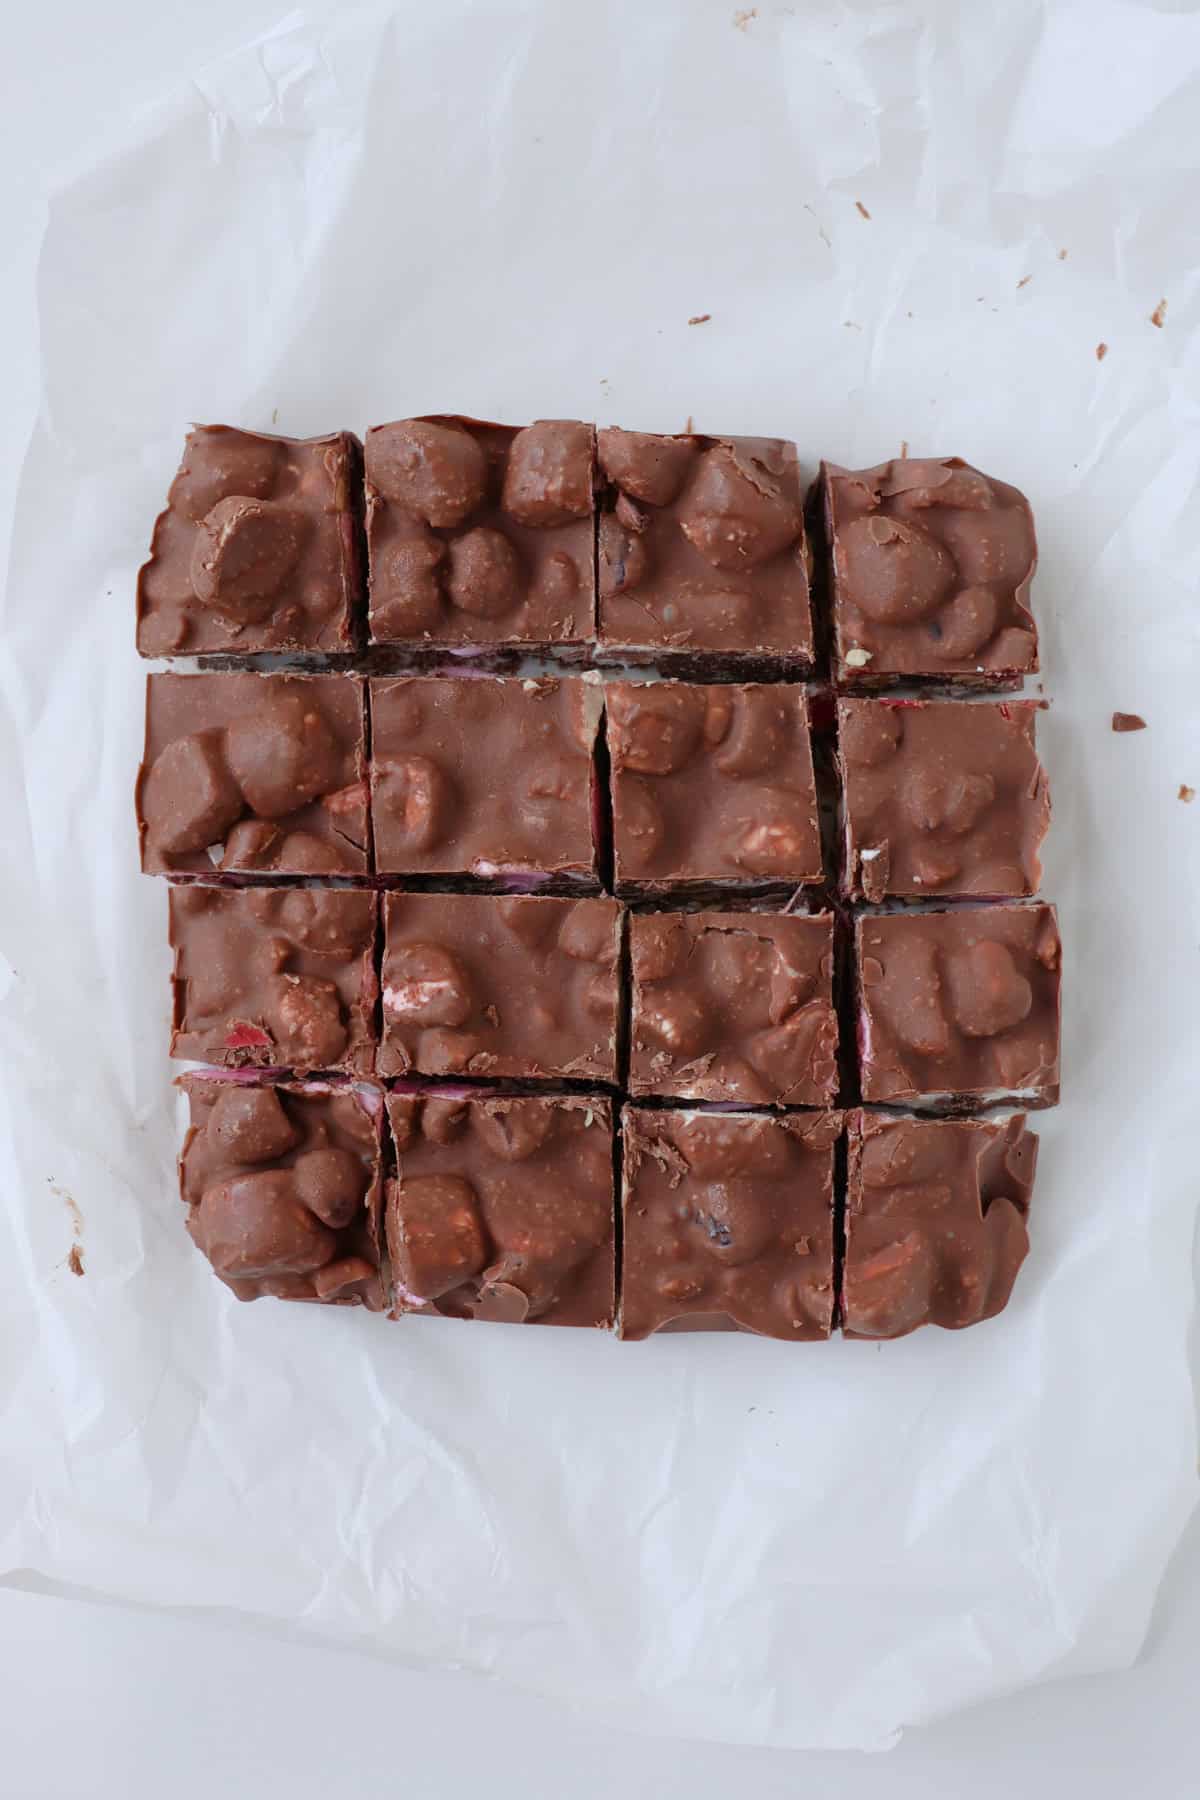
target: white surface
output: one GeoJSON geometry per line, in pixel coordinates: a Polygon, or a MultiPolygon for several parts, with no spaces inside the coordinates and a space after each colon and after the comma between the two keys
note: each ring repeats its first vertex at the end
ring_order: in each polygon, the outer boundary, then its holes
{"type": "MultiPolygon", "coordinates": [[[[286,1698],[305,1693],[301,1682],[318,1664],[322,1672],[321,1681],[337,1682],[332,1670],[341,1669],[342,1690],[345,1716],[354,1718],[365,1770],[382,1771],[395,1766],[394,1759],[399,1710],[394,1695],[396,1684],[402,1682],[411,1690],[410,1715],[404,1727],[415,1744],[443,1746],[461,1731],[462,1714],[469,1714],[475,1729],[486,1719],[492,1741],[532,1741],[539,1728],[532,1721],[545,1715],[528,1700],[517,1703],[521,1724],[515,1733],[503,1727],[505,1700],[494,1691],[482,1690],[474,1683],[453,1682],[446,1678],[401,1676],[396,1669],[368,1664],[363,1659],[328,1656],[325,1652],[289,1651],[254,1637],[233,1639],[229,1634],[209,1628],[200,1630],[166,1621],[128,1620],[114,1612],[99,1609],[80,1614],[72,1629],[82,1645],[112,1642],[112,1653],[98,1651],[84,1661],[93,1700],[97,1697],[94,1685],[103,1674],[110,1679],[114,1668],[129,1651],[129,1634],[144,1647],[145,1667],[155,1658],[170,1659],[169,1681],[177,1694],[188,1693],[190,1697],[187,1718],[162,1716],[161,1689],[146,1687],[143,1697],[148,1700],[153,1691],[160,1696],[156,1714],[148,1706],[139,1714],[128,1714],[133,1741],[126,1747],[138,1768],[139,1746],[144,1747],[143,1773],[153,1769],[156,1741],[162,1755],[167,1736],[163,1724],[170,1724],[175,1734],[174,1750],[179,1752],[178,1733],[184,1733],[184,1741],[198,1744],[197,1763],[189,1768],[186,1780],[203,1770],[205,1748],[215,1756],[230,1754],[231,1765],[255,1773],[254,1765],[237,1756],[226,1737],[224,1722],[231,1715],[251,1727],[256,1709],[248,1703],[243,1712],[235,1699],[244,1689],[253,1691],[266,1682],[266,1696],[281,1705],[286,1698]],[[212,1660],[214,1643],[219,1641],[221,1670],[230,1676],[228,1692],[222,1693],[210,1733],[203,1730],[203,1708],[195,1704],[195,1696],[214,1693],[210,1684],[195,1685],[199,1677],[174,1660],[180,1653],[175,1646],[180,1638],[194,1646],[193,1670],[212,1660]],[[369,1722],[380,1716],[381,1711],[389,1715],[380,1734],[373,1740],[369,1722]],[[362,1704],[366,1694],[380,1697],[375,1704],[362,1704]],[[151,1716],[160,1719],[152,1733],[150,1725],[151,1716]],[[102,1634],[106,1626],[111,1635],[106,1641],[102,1634]],[[155,1638],[154,1632],[169,1634],[155,1638]],[[414,1716],[419,1708],[420,1724],[414,1716]]],[[[1023,1770],[1028,1787],[1031,1763],[1013,1759],[1011,1712],[1019,1704],[1025,1706],[1034,1731],[1049,1730],[1054,1718],[1069,1723],[1073,1716],[1078,1720],[1084,1708],[1073,1714],[1071,1695],[1080,1689],[1054,1689],[999,1708],[992,1708],[980,1718],[980,1728],[986,1732],[990,1719],[994,1733],[987,1754],[989,1777],[1002,1767],[1011,1775],[1023,1770]],[[1008,1742],[1008,1750],[998,1755],[998,1745],[1008,1742]]],[[[696,1781],[696,1770],[707,1770],[714,1784],[713,1791],[719,1791],[719,1780],[732,1781],[744,1764],[734,1761],[735,1752],[710,1750],[696,1751],[658,1745],[638,1749],[636,1759],[644,1769],[659,1771],[654,1791],[673,1792],[665,1771],[691,1771],[691,1779],[677,1791],[702,1792],[696,1781]]],[[[44,1629],[63,1634],[61,1603],[6,1598],[0,1619],[28,1620],[29,1609],[35,1609],[44,1629]]],[[[785,1772],[794,1780],[798,1766],[819,1770],[845,1767],[845,1758],[802,1759],[764,1756],[749,1757],[756,1779],[765,1783],[764,1768],[785,1772]]],[[[1101,1704],[1104,1709],[1105,1762],[1110,1776],[1120,1765],[1120,1738],[1110,1700],[1091,1702],[1089,1724],[1093,1745],[1098,1727],[1094,1712],[1101,1704]]],[[[41,1722],[44,1730],[51,1729],[48,1719],[10,1683],[5,1695],[4,1726],[9,1727],[7,1708],[10,1695],[13,1702],[13,1722],[18,1731],[41,1722]]],[[[60,1728],[52,1733],[51,1741],[63,1749],[61,1723],[64,1717],[78,1718],[58,1671],[63,1659],[60,1653],[55,1660],[54,1685],[47,1697],[60,1728]]],[[[81,1785],[71,1786],[71,1775],[63,1773],[64,1786],[32,1786],[34,1768],[47,1766],[47,1746],[44,1737],[38,1747],[37,1761],[31,1766],[29,1786],[17,1786],[17,1792],[99,1792],[93,1783],[81,1782],[78,1772],[74,1778],[81,1785]]],[[[582,1760],[592,1773],[601,1765],[597,1744],[603,1742],[595,1732],[568,1732],[569,1754],[582,1760]]],[[[1147,1705],[1153,1696],[1143,1679],[1144,1670],[1123,1678],[1126,1693],[1140,1698],[1130,1700],[1133,1718],[1148,1724],[1154,1712],[1136,1710],[1147,1705]]],[[[1184,1739],[1179,1738],[1179,1759],[1162,1762],[1159,1792],[1187,1792],[1184,1786],[1170,1787],[1172,1779],[1182,1779],[1184,1739]]],[[[32,1643],[24,1644],[31,1627],[20,1621],[11,1628],[22,1637],[21,1673],[36,1673],[38,1666],[32,1643]]],[[[922,1753],[921,1740],[904,1746],[888,1767],[896,1769],[895,1784],[887,1792],[905,1792],[898,1771],[904,1768],[911,1755],[922,1753]]],[[[963,1719],[933,1735],[962,1750],[969,1741],[963,1734],[971,1730],[970,1722],[963,1719]]],[[[934,1758],[927,1766],[921,1779],[951,1781],[947,1764],[934,1758]]],[[[1172,1714],[1169,1705],[1162,1709],[1162,1718],[1155,1718],[1157,1746],[1169,1753],[1170,1744],[1163,1734],[1172,1714]]],[[[197,40],[187,44],[181,40],[177,50],[171,51],[162,67],[180,66],[174,58],[190,58],[197,40]]],[[[428,1791],[456,1794],[459,1786],[428,1776],[428,1791]]],[[[38,96],[38,122],[42,127],[56,118],[53,107],[46,107],[43,96],[38,96]]],[[[1124,694],[1112,704],[1140,705],[1149,713],[1149,700],[1124,694]]],[[[1088,1683],[1082,1691],[1107,1693],[1121,1683],[1088,1683]]],[[[262,1761],[264,1741],[269,1743],[274,1734],[263,1730],[259,1721],[257,1757],[262,1761]]],[[[114,34],[110,15],[105,32],[105,46],[111,51],[120,34],[114,34]]],[[[1170,1697],[1172,1687],[1158,1676],[1152,1692],[1170,1697]]],[[[971,1784],[975,1791],[988,1792],[981,1784],[978,1766],[972,1768],[971,1784]]],[[[626,1754],[618,1740],[612,1740],[610,1753],[613,1759],[626,1754]]],[[[1136,1765],[1143,1776],[1146,1772],[1146,1755],[1144,1745],[1136,1765]]],[[[303,1701],[292,1707],[290,1717],[306,1716],[303,1701]]],[[[411,1777],[413,1765],[406,1745],[405,1769],[411,1777]]],[[[312,1752],[306,1748],[304,1763],[312,1771],[312,1752]]],[[[126,1783],[116,1783],[109,1791],[127,1792],[126,1783]]],[[[1132,1759],[1126,1767],[1126,1783],[1134,1772],[1132,1759]]],[[[488,1785],[495,1787],[494,1771],[489,1765],[488,1785]]],[[[615,1762],[603,1765],[610,1781],[615,1762]]],[[[112,1690],[102,1686],[98,1697],[105,1699],[112,1690]]],[[[885,1791],[864,1785],[858,1792],[885,1791]]],[[[339,1766],[344,1774],[349,1772],[344,1756],[339,1766]]],[[[288,1784],[291,1792],[304,1792],[292,1782],[288,1784]]],[[[19,109],[8,115],[22,121],[19,109]]],[[[85,66],[96,67],[85,57],[80,60],[85,66]]],[[[55,25],[55,37],[61,29],[61,18],[55,25]]],[[[204,29],[212,29],[211,14],[204,29]]],[[[97,1571],[96,1579],[99,1584],[104,1572],[97,1571]]],[[[1093,1792],[1106,1791],[1093,1784],[1093,1792]]],[[[325,1702],[332,1716],[335,1709],[325,1702]]],[[[581,1785],[572,1791],[585,1792],[581,1785]]],[[[77,1742],[71,1737],[72,1751],[77,1742]]],[[[874,1779],[881,1779],[877,1768],[874,1779]]]]}

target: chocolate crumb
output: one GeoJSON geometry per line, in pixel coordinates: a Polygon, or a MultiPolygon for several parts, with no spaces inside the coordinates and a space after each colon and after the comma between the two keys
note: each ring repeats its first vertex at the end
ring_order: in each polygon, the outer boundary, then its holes
{"type": "Polygon", "coordinates": [[[1189,804],[1195,799],[1195,789],[1187,784],[1180,784],[1178,789],[1177,798],[1184,803],[1189,804]]]}
{"type": "Polygon", "coordinates": [[[750,8],[752,9],[735,11],[733,18],[734,27],[741,31],[746,32],[749,26],[758,16],[758,8],[750,8]]]}
{"type": "Polygon", "coordinates": [[[691,326],[698,325],[709,321],[712,316],[710,312],[690,317],[687,322],[691,326]]]}
{"type": "Polygon", "coordinates": [[[1167,306],[1167,298],[1162,298],[1150,316],[1150,322],[1159,329],[1164,328],[1167,306]]]}
{"type": "Polygon", "coordinates": [[[1032,274],[1027,274],[1020,279],[1016,285],[1018,290],[1022,289],[1025,286],[1032,280],[1032,274]]]}
{"type": "Polygon", "coordinates": [[[909,454],[909,446],[907,440],[901,440],[900,454],[901,458],[907,458],[909,454]]]}
{"type": "Polygon", "coordinates": [[[76,1243],[71,1246],[67,1259],[67,1266],[76,1277],[82,1277],[85,1272],[83,1253],[80,1245],[76,1243]]]}
{"type": "Polygon", "coordinates": [[[1096,345],[1095,353],[1096,361],[1103,361],[1108,352],[1108,345],[1102,341],[1096,345]]]}
{"type": "Polygon", "coordinates": [[[872,215],[862,202],[856,199],[855,205],[858,212],[864,220],[870,220],[872,215]]]}
{"type": "Polygon", "coordinates": [[[1142,730],[1147,728],[1146,722],[1140,715],[1122,712],[1113,712],[1111,729],[1117,733],[1123,733],[1142,730]]]}
{"type": "Polygon", "coordinates": [[[1068,256],[1068,250],[1065,248],[1060,248],[1057,254],[1057,259],[1060,261],[1065,261],[1068,256]]]}
{"type": "Polygon", "coordinates": [[[692,415],[688,415],[685,426],[685,435],[691,435],[694,433],[694,420],[692,415]]]}

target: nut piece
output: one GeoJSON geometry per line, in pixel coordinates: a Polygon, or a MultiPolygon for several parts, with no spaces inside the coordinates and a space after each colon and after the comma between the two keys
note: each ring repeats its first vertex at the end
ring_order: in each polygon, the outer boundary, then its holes
{"type": "Polygon", "coordinates": [[[430,1303],[482,1272],[489,1255],[473,1187],[464,1178],[446,1174],[401,1179],[393,1189],[388,1219],[388,1242],[393,1267],[405,1297],[430,1303]]]}
{"type": "Polygon", "coordinates": [[[217,502],[197,528],[190,564],[190,579],[195,595],[219,614],[239,623],[264,619],[298,558],[307,524],[302,516],[272,501],[234,495],[217,502]]]}
{"type": "Polygon", "coordinates": [[[199,523],[221,499],[233,496],[267,499],[276,484],[284,452],[283,444],[227,427],[200,427],[189,433],[183,463],[172,493],[185,517],[199,523]]]}
{"type": "Polygon", "coordinates": [[[612,727],[614,759],[625,769],[658,776],[674,773],[688,761],[700,738],[704,717],[704,696],[696,691],[669,683],[635,684],[609,690],[607,700],[609,719],[612,727]]]}
{"type": "Polygon", "coordinates": [[[224,741],[221,732],[207,731],[174,740],[165,746],[146,773],[141,790],[141,805],[150,845],[163,855],[181,855],[201,851],[224,838],[243,810],[243,799],[223,757],[224,741]]]}
{"type": "Polygon", "coordinates": [[[603,473],[622,490],[647,504],[660,507],[669,505],[677,496],[698,447],[691,437],[676,438],[607,427],[598,432],[598,456],[603,473]]]}
{"type": "Polygon", "coordinates": [[[1019,970],[1007,945],[992,941],[980,941],[947,958],[947,977],[954,1017],[963,1034],[972,1038],[992,1037],[1010,1029],[1029,1015],[1033,1001],[1032,986],[1019,970]]]}
{"type": "Polygon", "coordinates": [[[336,1249],[335,1235],[298,1199],[290,1170],[270,1170],[231,1178],[204,1191],[192,1228],[195,1241],[221,1276],[238,1279],[309,1273],[333,1259],[336,1249]]]}
{"type": "Polygon", "coordinates": [[[707,562],[722,570],[745,570],[766,562],[786,549],[802,532],[802,518],[799,498],[787,495],[779,478],[758,458],[739,445],[723,444],[704,452],[679,512],[680,529],[707,562]]]}
{"type": "Polygon", "coordinates": [[[481,445],[463,428],[416,419],[398,422],[373,429],[366,438],[365,463],[367,481],[388,500],[409,509],[430,526],[447,529],[461,524],[484,500],[487,483],[487,461],[481,445]]]}
{"type": "Polygon", "coordinates": [[[505,1162],[525,1161],[555,1134],[558,1123],[558,1113],[553,1104],[534,1099],[512,1101],[499,1106],[480,1106],[473,1117],[474,1128],[487,1147],[496,1157],[505,1162]]]}
{"type": "Polygon", "coordinates": [[[944,546],[914,523],[873,514],[852,520],[838,535],[835,545],[835,568],[851,602],[874,622],[900,625],[921,619],[937,609],[955,583],[955,565],[944,546]]]}
{"type": "Polygon", "coordinates": [[[226,730],[226,745],[229,764],[249,808],[261,819],[281,818],[302,808],[317,796],[338,786],[341,759],[334,734],[314,699],[295,693],[265,694],[259,711],[236,718],[226,730]]]}
{"type": "Polygon", "coordinates": [[[332,1229],[344,1229],[352,1223],[361,1208],[367,1185],[367,1172],[360,1158],[349,1149],[329,1147],[311,1151],[297,1158],[292,1173],[296,1194],[308,1209],[332,1229]]]}
{"type": "Polygon", "coordinates": [[[383,1005],[388,1016],[419,1026],[443,1026],[455,1028],[465,1024],[473,1009],[473,998],[469,976],[454,956],[438,944],[416,942],[397,945],[387,957],[383,971],[383,1005]]]}
{"type": "Polygon", "coordinates": [[[616,935],[617,915],[611,902],[604,899],[584,899],[574,903],[564,917],[558,936],[559,948],[573,958],[609,967],[616,961],[616,935]]]}
{"type": "Polygon", "coordinates": [[[521,571],[515,549],[501,531],[486,527],[478,527],[449,542],[450,568],[446,584],[448,597],[453,605],[463,612],[486,619],[499,618],[514,607],[520,598],[521,571]]]}
{"type": "Polygon", "coordinates": [[[229,1157],[245,1163],[262,1163],[280,1158],[297,1140],[298,1134],[288,1117],[274,1089],[230,1083],[222,1087],[208,1117],[205,1131],[229,1157]]]}
{"type": "Polygon", "coordinates": [[[399,838],[401,848],[416,853],[426,853],[444,838],[451,801],[449,783],[439,766],[426,756],[413,755],[376,759],[373,772],[375,804],[378,816],[385,821],[389,838],[399,838]]]}
{"type": "Polygon", "coordinates": [[[294,974],[282,974],[274,981],[267,1007],[267,1015],[275,1040],[278,1062],[292,1067],[310,1069],[334,1066],[346,1050],[347,1031],[338,990],[334,983],[316,977],[294,974]]]}
{"type": "Polygon", "coordinates": [[[532,527],[551,527],[591,515],[593,503],[592,460],[592,433],[586,424],[568,421],[541,421],[519,431],[509,451],[502,496],[502,508],[521,524],[532,527]]]}
{"type": "Polygon", "coordinates": [[[759,775],[784,764],[797,720],[796,697],[786,688],[761,687],[740,692],[734,697],[732,725],[714,756],[715,767],[723,774],[735,778],[759,775]]]}
{"type": "Polygon", "coordinates": [[[280,926],[293,941],[319,955],[349,956],[365,950],[370,940],[373,907],[372,896],[347,890],[293,888],[284,891],[278,913],[280,926]]]}
{"type": "Polygon", "coordinates": [[[373,569],[376,609],[384,615],[389,630],[410,634],[434,629],[440,617],[442,601],[438,572],[446,554],[446,545],[419,522],[414,522],[413,533],[385,550],[381,565],[373,569]]]}

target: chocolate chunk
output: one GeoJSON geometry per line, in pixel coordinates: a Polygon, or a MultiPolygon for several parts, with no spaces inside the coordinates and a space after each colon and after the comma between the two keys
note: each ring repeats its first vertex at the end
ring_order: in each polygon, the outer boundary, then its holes
{"type": "Polygon", "coordinates": [[[367,869],[363,683],[345,675],[304,676],[247,672],[191,675],[157,674],[147,678],[145,753],[137,788],[143,869],[153,873],[212,873],[214,866],[284,874],[361,873],[367,869]]]}
{"type": "Polygon", "coordinates": [[[794,444],[782,440],[658,435],[606,429],[598,437],[600,468],[610,484],[602,503],[600,527],[600,641],[603,649],[624,659],[685,657],[699,667],[770,656],[803,671],[813,662],[813,640],[809,596],[809,555],[804,532],[802,487],[794,444]]]}
{"type": "Polygon", "coordinates": [[[593,641],[595,600],[592,543],[594,432],[592,426],[570,421],[545,421],[520,429],[449,416],[402,421],[374,428],[367,435],[365,450],[371,634],[375,643],[427,648],[451,646],[494,658],[499,652],[589,645],[593,641]]]}
{"type": "Polygon", "coordinates": [[[878,902],[886,896],[919,897],[946,895],[1002,898],[1034,894],[1041,881],[1039,850],[1050,821],[1050,791],[1034,745],[1037,702],[979,703],[845,699],[838,702],[839,755],[845,832],[842,890],[852,898],[878,902]]]}
{"type": "Polygon", "coordinates": [[[831,553],[835,675],[841,687],[882,687],[904,679],[983,689],[1012,687],[1038,666],[1036,632],[1027,601],[1038,553],[1029,503],[1017,489],[982,474],[957,458],[900,459],[859,472],[823,464],[821,476],[826,534],[831,553]]]}
{"type": "Polygon", "coordinates": [[[657,1330],[736,1329],[791,1341],[818,1340],[830,1336],[834,1306],[833,1191],[834,1149],[841,1130],[841,1114],[785,1115],[659,1111],[626,1106],[623,1116],[624,1166],[624,1246],[619,1328],[622,1338],[641,1339],[657,1330]]]}
{"type": "Polygon", "coordinates": [[[512,1322],[611,1327],[614,1308],[614,1243],[611,1106],[607,1099],[588,1096],[439,1096],[436,1091],[422,1096],[390,1094],[387,1102],[397,1149],[397,1172],[387,1188],[386,1225],[396,1312],[436,1312],[446,1316],[512,1322]],[[452,1132],[445,1131],[447,1115],[455,1119],[452,1132]]]}
{"type": "Polygon", "coordinates": [[[259,1087],[230,1076],[185,1075],[178,1080],[189,1100],[190,1123],[180,1160],[180,1184],[193,1240],[239,1298],[280,1297],[381,1309],[385,1303],[380,1273],[382,1092],[359,1084],[338,1088],[288,1083],[259,1087]]]}
{"type": "Polygon", "coordinates": [[[603,702],[599,686],[576,678],[529,681],[493,678],[408,677],[370,682],[373,751],[372,778],[376,864],[380,872],[478,876],[490,880],[541,878],[595,882],[596,866],[592,832],[592,747],[603,702]]]}
{"type": "Polygon", "coordinates": [[[612,770],[613,826],[617,883],[620,891],[652,891],[679,884],[722,885],[747,888],[790,887],[822,879],[822,862],[806,698],[794,685],[695,686],[669,682],[611,683],[606,686],[608,744],[612,770]]]}
{"type": "Polygon", "coordinates": [[[632,988],[629,1092],[721,1103],[828,1106],[836,1095],[838,1035],[832,1000],[833,915],[695,912],[633,915],[629,923],[632,988]]]}
{"type": "Polygon", "coordinates": [[[1147,728],[1146,722],[1140,715],[1115,711],[1112,716],[1111,727],[1114,733],[1123,733],[1143,730],[1147,728]]]}
{"type": "Polygon", "coordinates": [[[232,889],[198,884],[170,889],[170,941],[175,952],[173,1056],[227,1066],[289,1067],[306,1073],[317,1068],[370,1073],[373,1058],[375,896],[367,892],[329,889],[232,889]]]}
{"type": "Polygon", "coordinates": [[[899,1118],[854,1111],[848,1115],[848,1160],[845,1251],[841,1300],[841,1323],[848,1338],[899,1338],[926,1323],[957,1330],[993,1316],[1005,1308],[1028,1247],[1027,1221],[1039,1145],[1020,1114],[1004,1122],[899,1118]]]}
{"type": "Polygon", "coordinates": [[[347,652],[355,647],[357,622],[366,595],[358,548],[361,507],[361,444],[348,432],[300,441],[216,426],[200,426],[189,432],[182,462],[154,531],[150,555],[138,579],[138,649],[145,656],[276,651],[347,652]]]}
{"type": "Polygon", "coordinates": [[[911,911],[859,919],[856,932],[860,997],[860,1062],[863,1099],[873,1102],[929,1105],[952,1111],[1009,1097],[1035,1105],[1053,1104],[1058,1098],[1060,949],[1054,908],[1042,905],[994,905],[953,912],[911,911]]]}
{"type": "Polygon", "coordinates": [[[615,1081],[620,910],[614,900],[472,895],[388,894],[384,899],[383,1041],[378,1068],[387,1075],[464,1073],[492,1077],[615,1081]]]}

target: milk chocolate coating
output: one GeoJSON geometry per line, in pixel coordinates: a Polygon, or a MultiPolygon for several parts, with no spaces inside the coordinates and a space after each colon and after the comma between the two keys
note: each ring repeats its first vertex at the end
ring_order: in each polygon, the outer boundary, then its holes
{"type": "Polygon", "coordinates": [[[606,684],[607,733],[612,775],[613,831],[617,885],[624,890],[655,889],[678,883],[721,883],[747,887],[787,887],[822,879],[822,859],[807,705],[803,689],[792,684],[702,685],[664,682],[606,684]]]}
{"type": "Polygon", "coordinates": [[[266,1297],[363,1305],[375,1312],[385,1305],[380,1265],[382,1091],[360,1083],[338,1087],[299,1084],[255,1085],[241,1078],[183,1075],[177,1083],[189,1096],[190,1122],[180,1160],[181,1194],[188,1207],[188,1228],[196,1244],[240,1300],[266,1297]]]}
{"type": "Polygon", "coordinates": [[[593,426],[574,421],[540,421],[522,430],[447,414],[380,425],[367,433],[365,455],[372,642],[407,646],[466,645],[560,646],[590,644],[594,639],[595,588],[593,554],[595,435],[593,426]]]}
{"type": "Polygon", "coordinates": [[[378,1065],[381,1074],[468,1075],[496,1078],[563,1078],[613,1082],[616,1078],[620,906],[610,899],[389,893],[384,900],[383,1039],[378,1065]]]}
{"type": "Polygon", "coordinates": [[[843,787],[844,846],[843,891],[852,898],[877,902],[886,897],[976,896],[1000,898],[1035,894],[1042,878],[1039,851],[1049,824],[1051,796],[1035,745],[1036,703],[843,699],[838,702],[839,762],[843,787]]]}
{"type": "Polygon", "coordinates": [[[599,685],[576,678],[532,680],[430,676],[371,681],[372,757],[371,775],[376,866],[380,873],[468,875],[501,880],[509,873],[595,882],[596,864],[593,837],[592,755],[603,701],[599,685]]]}
{"type": "Polygon", "coordinates": [[[196,883],[170,889],[170,942],[175,951],[172,1056],[228,1067],[265,1067],[371,1073],[374,1054],[376,896],[361,890],[321,888],[225,888],[196,883]]]}
{"type": "Polygon", "coordinates": [[[153,873],[265,872],[288,875],[353,874],[367,871],[367,787],[365,777],[363,683],[347,675],[306,676],[229,672],[193,675],[157,674],[147,677],[145,752],[136,790],[143,870],[153,873]]]}
{"type": "Polygon", "coordinates": [[[879,687],[904,678],[992,689],[1012,686],[1038,667],[1036,629],[1027,601],[1038,554],[1031,510],[1021,492],[952,457],[937,459],[901,458],[860,472],[823,464],[821,475],[827,541],[831,557],[835,676],[840,687],[879,687]]]}
{"type": "Polygon", "coordinates": [[[612,1327],[615,1301],[615,1255],[611,1104],[596,1096],[492,1096],[461,1089],[388,1093],[387,1108],[396,1150],[396,1177],[387,1183],[386,1226],[395,1313],[419,1312],[500,1322],[612,1327]]]}
{"type": "Polygon", "coordinates": [[[1010,1096],[1043,1106],[1057,1101],[1059,1076],[1060,943],[1054,908],[1044,905],[993,905],[953,911],[907,911],[859,919],[856,932],[860,1009],[859,1021],[861,1089],[864,1100],[899,1104],[936,1103],[944,1110],[1010,1096]]]}
{"type": "Polygon", "coordinates": [[[846,1337],[895,1339],[929,1323],[956,1330],[994,1316],[1006,1306],[1028,1247],[1027,1221],[1039,1145],[1020,1114],[1004,1122],[912,1119],[856,1112],[848,1115],[846,1241],[839,1312],[846,1337]]]}
{"type": "Polygon", "coordinates": [[[838,1028],[832,1000],[833,916],[705,911],[634,914],[630,920],[632,1004],[629,1088],[634,1095],[658,1095],[720,1103],[828,1106],[835,1097],[838,1083],[838,1028]]]}
{"type": "Polygon", "coordinates": [[[624,1173],[624,1233],[619,1331],[624,1339],[641,1339],[657,1330],[736,1329],[791,1341],[824,1339],[830,1335],[834,1304],[833,1194],[834,1148],[841,1131],[840,1113],[774,1115],[650,1110],[627,1106],[623,1113],[624,1173]]]}
{"type": "Polygon", "coordinates": [[[654,435],[609,428],[598,432],[599,462],[605,486],[599,528],[600,641],[605,650],[646,650],[730,659],[770,655],[807,668],[814,656],[809,590],[810,559],[804,531],[802,485],[794,443],[776,439],[654,435]]]}
{"type": "Polygon", "coordinates": [[[280,651],[348,652],[355,647],[355,625],[365,595],[359,548],[362,449],[356,437],[345,432],[304,440],[215,426],[199,426],[188,433],[182,461],[154,529],[150,557],[139,573],[137,595],[137,645],[143,656],[280,651]]]}

